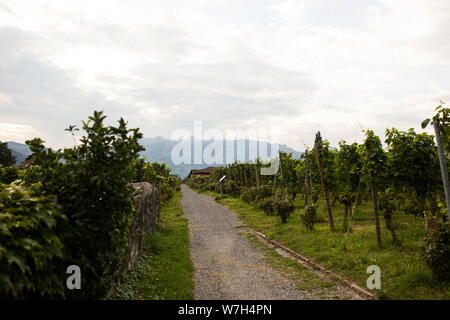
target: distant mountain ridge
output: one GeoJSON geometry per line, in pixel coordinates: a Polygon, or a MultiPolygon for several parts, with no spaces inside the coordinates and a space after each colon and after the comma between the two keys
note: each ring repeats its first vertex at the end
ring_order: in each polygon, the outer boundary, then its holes
{"type": "MultiPolygon", "coordinates": [[[[182,178],[186,177],[189,173],[191,169],[199,169],[211,166],[222,166],[224,163],[216,164],[211,164],[204,162],[200,164],[193,164],[194,152],[191,152],[191,164],[174,164],[171,157],[172,150],[179,142],[159,136],[154,138],[144,138],[140,140],[141,145],[146,149],[140,153],[150,162],[165,162],[172,170],[172,174],[176,174],[182,178]]],[[[24,161],[32,153],[27,145],[11,141],[12,142],[7,142],[9,147],[16,158],[16,165],[17,165],[24,161]]],[[[245,148],[245,162],[253,159],[249,159],[250,140],[247,139],[234,141],[234,150],[238,150],[238,142],[244,142],[245,148]]],[[[281,151],[293,154],[293,158],[299,159],[302,153],[291,148],[285,145],[280,145],[279,147],[281,151]]],[[[202,155],[204,149],[212,140],[207,141],[203,141],[202,148],[202,155]]],[[[270,150],[270,144],[266,142],[260,142],[270,150]]],[[[223,149],[225,154],[227,141],[224,141],[223,149]]],[[[191,146],[193,151],[194,143],[192,138],[191,146]]]]}
{"type": "MultiPolygon", "coordinates": [[[[222,163],[218,164],[212,164],[204,162],[201,164],[194,164],[194,151],[191,152],[191,164],[181,164],[177,165],[173,163],[171,156],[172,149],[179,143],[179,141],[175,141],[161,137],[146,139],[141,139],[141,145],[143,145],[146,150],[140,153],[150,162],[164,162],[172,168],[172,173],[184,178],[188,175],[191,169],[199,169],[211,166],[222,166],[225,162],[225,155],[222,163]]],[[[249,147],[251,140],[246,139],[244,140],[240,140],[234,141],[234,150],[237,150],[238,142],[244,141],[245,145],[245,162],[255,159],[249,159],[249,147]]],[[[291,148],[285,145],[280,145],[279,147],[282,152],[292,153],[293,158],[297,159],[301,157],[302,153],[291,148]]],[[[202,150],[202,154],[207,145],[213,141],[210,140],[208,141],[203,141],[202,150]]],[[[194,140],[191,138],[191,150],[194,150],[194,140]]],[[[225,154],[227,141],[224,141],[223,149],[225,154]]],[[[263,145],[270,146],[269,142],[262,142],[263,145]]],[[[234,158],[236,161],[236,156],[234,158]]]]}
{"type": "Polygon", "coordinates": [[[26,144],[16,143],[18,142],[9,141],[11,142],[7,142],[7,144],[11,151],[13,156],[17,159],[15,165],[18,165],[24,161],[28,156],[32,154],[31,150],[29,148],[26,144]]]}

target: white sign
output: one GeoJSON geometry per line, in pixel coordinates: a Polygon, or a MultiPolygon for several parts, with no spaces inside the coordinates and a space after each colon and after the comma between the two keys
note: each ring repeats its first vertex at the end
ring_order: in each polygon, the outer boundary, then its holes
{"type": "Polygon", "coordinates": [[[226,176],[225,174],[219,181],[222,182],[222,181],[226,176]]]}

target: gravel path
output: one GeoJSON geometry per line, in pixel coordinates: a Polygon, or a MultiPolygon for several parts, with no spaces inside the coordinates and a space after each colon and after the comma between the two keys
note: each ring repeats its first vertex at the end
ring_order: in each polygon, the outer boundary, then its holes
{"type": "MultiPolygon", "coordinates": [[[[195,288],[195,299],[205,300],[224,299],[251,300],[255,299],[259,300],[272,299],[276,300],[299,299],[324,299],[323,289],[307,292],[298,290],[296,284],[274,269],[265,262],[262,252],[251,246],[245,236],[241,234],[246,228],[239,228],[242,224],[229,209],[216,203],[211,197],[196,193],[186,186],[182,185],[183,198],[181,203],[186,217],[189,221],[191,234],[191,255],[195,268],[194,276],[195,288]]],[[[337,298],[357,298],[345,288],[330,288],[326,296],[337,298]]]]}

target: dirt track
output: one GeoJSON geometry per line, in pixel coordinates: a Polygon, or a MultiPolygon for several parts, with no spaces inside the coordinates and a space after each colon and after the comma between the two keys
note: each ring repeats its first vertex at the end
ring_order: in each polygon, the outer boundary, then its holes
{"type": "MultiPolygon", "coordinates": [[[[186,186],[182,184],[182,204],[185,215],[190,222],[191,240],[191,255],[195,268],[194,276],[195,288],[195,299],[206,299],[210,300],[219,299],[256,299],[260,300],[271,299],[279,300],[294,299],[324,299],[323,290],[299,291],[295,283],[267,264],[261,251],[251,246],[243,233],[246,230],[230,210],[218,204],[209,196],[196,193],[186,186]]],[[[349,298],[350,293],[346,289],[339,287],[329,288],[327,296],[331,296],[335,298],[349,298]]]]}

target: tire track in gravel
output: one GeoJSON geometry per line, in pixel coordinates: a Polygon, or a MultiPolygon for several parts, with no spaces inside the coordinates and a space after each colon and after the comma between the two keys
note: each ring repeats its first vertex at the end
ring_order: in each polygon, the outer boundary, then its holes
{"type": "MultiPolygon", "coordinates": [[[[280,300],[323,299],[323,289],[318,290],[300,291],[295,283],[273,268],[265,262],[263,253],[250,245],[246,237],[242,233],[245,229],[242,224],[229,209],[216,203],[210,196],[196,193],[185,185],[181,185],[183,197],[181,201],[185,216],[189,220],[191,236],[191,246],[190,251],[192,260],[195,267],[194,275],[195,289],[194,293],[195,299],[204,300],[228,299],[245,300],[265,300],[269,299],[280,300]]],[[[327,289],[333,298],[357,298],[347,290],[339,287],[327,289]]]]}

